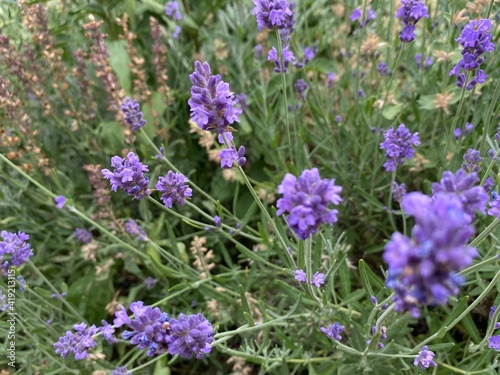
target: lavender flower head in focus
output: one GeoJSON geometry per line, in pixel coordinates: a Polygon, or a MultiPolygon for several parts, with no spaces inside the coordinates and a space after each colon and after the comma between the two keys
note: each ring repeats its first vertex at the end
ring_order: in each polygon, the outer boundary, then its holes
{"type": "Polygon", "coordinates": [[[246,159],[244,156],[246,151],[244,146],[240,146],[237,152],[234,147],[222,149],[217,156],[221,158],[221,167],[224,169],[229,169],[233,167],[235,162],[238,166],[242,166],[246,163],[246,159]]]}
{"type": "Polygon", "coordinates": [[[213,329],[210,323],[202,314],[198,314],[188,315],[180,314],[178,319],[171,319],[169,323],[170,329],[169,335],[166,338],[169,353],[173,355],[179,354],[182,358],[190,358],[194,353],[199,360],[211,352],[211,344],[213,341],[213,329]]]}
{"type": "Polygon", "coordinates": [[[480,164],[482,160],[479,150],[474,150],[476,149],[469,148],[467,152],[464,156],[464,158],[463,156],[464,162],[461,166],[462,169],[467,173],[479,172],[480,168],[480,164]]]}
{"type": "Polygon", "coordinates": [[[465,211],[460,199],[453,194],[437,193],[432,198],[417,192],[406,194],[401,203],[402,207],[406,214],[414,216],[415,222],[411,238],[397,232],[393,234],[390,241],[386,244],[383,259],[388,265],[388,273],[387,286],[395,291],[393,299],[396,311],[408,311],[414,317],[420,317],[420,305],[441,304],[446,303],[449,296],[456,296],[464,279],[457,274],[466,267],[470,265],[478,253],[476,249],[466,245],[475,232],[471,224],[471,216],[465,211]]]}
{"type": "Polygon", "coordinates": [[[261,31],[265,28],[272,30],[279,29],[284,29],[288,27],[290,23],[290,19],[294,17],[293,7],[290,6],[290,3],[285,0],[252,0],[255,6],[251,13],[256,16],[258,30],[261,31]]]}
{"type": "Polygon", "coordinates": [[[156,189],[162,193],[161,198],[164,204],[168,208],[172,208],[173,204],[176,203],[182,206],[185,204],[185,199],[192,197],[192,190],[187,184],[189,181],[183,174],[169,171],[166,176],[160,177],[156,186],[156,189]]]}
{"type": "Polygon", "coordinates": [[[2,241],[0,241],[0,275],[6,272],[9,267],[13,265],[17,267],[24,263],[27,263],[33,255],[30,244],[28,243],[29,235],[20,231],[17,233],[12,233],[2,230],[1,235],[2,241]]]}
{"type": "Polygon", "coordinates": [[[149,171],[148,166],[141,163],[136,154],[130,152],[125,159],[118,156],[111,157],[111,165],[116,169],[112,172],[107,169],[103,169],[102,172],[104,178],[110,180],[111,186],[111,190],[116,192],[119,187],[126,193],[136,199],[140,199],[150,194],[148,188],[149,180],[143,173],[149,171]]]}
{"type": "Polygon", "coordinates": [[[396,13],[396,18],[400,18],[401,22],[404,26],[402,30],[399,33],[399,39],[403,42],[410,42],[414,40],[416,36],[415,31],[415,24],[422,18],[429,18],[428,9],[424,1],[418,0],[401,0],[402,5],[401,6],[396,13]]]}
{"type": "Polygon", "coordinates": [[[98,330],[95,325],[93,325],[87,328],[85,323],[81,323],[73,326],[75,333],[67,331],[65,335],[59,338],[59,340],[54,344],[55,352],[65,358],[71,353],[73,354],[76,360],[81,360],[89,357],[88,350],[95,347],[97,344],[92,336],[96,334],[98,330]]]}
{"type": "Polygon", "coordinates": [[[386,150],[386,156],[387,160],[384,164],[386,171],[395,171],[397,166],[403,164],[405,160],[414,157],[414,151],[412,146],[417,147],[420,143],[418,133],[411,134],[404,124],[401,124],[396,130],[392,127],[384,133],[385,140],[380,144],[380,148],[386,150]]]}
{"type": "Polygon", "coordinates": [[[430,367],[431,366],[436,367],[437,365],[435,361],[433,359],[435,355],[432,351],[428,350],[428,346],[426,345],[422,347],[423,348],[419,351],[419,355],[415,358],[414,362],[414,366],[419,367],[417,366],[421,366],[421,368],[426,369],[430,367]]]}
{"type": "Polygon", "coordinates": [[[147,122],[144,118],[143,114],[140,110],[140,107],[138,102],[127,97],[121,106],[121,109],[125,116],[125,120],[130,127],[132,131],[136,131],[143,127],[147,122]]]}
{"type": "Polygon", "coordinates": [[[321,179],[317,167],[310,170],[304,170],[298,179],[291,174],[286,174],[282,182],[278,187],[278,192],[284,196],[277,201],[277,215],[288,213],[286,219],[290,228],[296,233],[299,238],[305,239],[316,233],[320,225],[326,223],[331,225],[337,221],[337,216],[338,210],[328,208],[329,202],[338,205],[342,200],[339,194],[342,190],[342,187],[335,185],[335,179],[321,179]]]}
{"type": "Polygon", "coordinates": [[[331,325],[327,328],[326,327],[322,327],[320,328],[321,332],[325,334],[328,338],[339,341],[343,340],[341,335],[345,329],[345,326],[340,325],[340,323],[336,322],[335,323],[331,325]]]}

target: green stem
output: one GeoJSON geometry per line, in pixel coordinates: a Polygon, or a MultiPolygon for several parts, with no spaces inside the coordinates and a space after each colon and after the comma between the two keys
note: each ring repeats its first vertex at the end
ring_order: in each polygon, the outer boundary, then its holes
{"type": "Polygon", "coordinates": [[[480,147],[479,150],[481,153],[484,151],[484,147],[486,139],[486,135],[488,134],[489,130],[489,125],[491,121],[493,114],[493,112],[494,108],[498,102],[498,100],[500,92],[500,79],[499,79],[496,86],[492,101],[490,103],[487,116],[483,127],[483,133],[481,139],[480,147]]]}
{"type": "Polygon", "coordinates": [[[465,276],[483,268],[484,266],[493,261],[498,260],[498,255],[495,255],[475,264],[470,266],[463,270],[458,273],[460,275],[465,276]]]}
{"type": "Polygon", "coordinates": [[[499,219],[495,219],[494,221],[469,244],[469,246],[474,247],[476,247],[493,232],[500,226],[500,221],[499,219]]]}
{"type": "Polygon", "coordinates": [[[393,231],[397,231],[397,230],[394,218],[392,211],[392,207],[393,189],[393,184],[394,186],[396,176],[397,168],[395,168],[391,176],[391,180],[389,188],[389,195],[387,205],[388,214],[391,225],[393,229],[393,231]]]}

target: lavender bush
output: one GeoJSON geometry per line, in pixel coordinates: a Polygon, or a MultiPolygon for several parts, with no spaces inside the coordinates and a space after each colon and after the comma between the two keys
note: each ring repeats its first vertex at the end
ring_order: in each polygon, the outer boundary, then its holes
{"type": "Polygon", "coordinates": [[[180,1],[16,1],[0,3],[0,302],[1,374],[357,374],[497,374],[500,340],[499,254],[500,200],[498,191],[500,146],[498,24],[498,1],[358,1],[294,0],[180,1]]]}

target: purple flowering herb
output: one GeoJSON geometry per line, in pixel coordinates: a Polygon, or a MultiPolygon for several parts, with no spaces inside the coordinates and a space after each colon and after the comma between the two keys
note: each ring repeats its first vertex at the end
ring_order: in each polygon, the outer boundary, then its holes
{"type": "Polygon", "coordinates": [[[403,42],[410,42],[414,40],[416,36],[415,31],[415,24],[422,18],[429,18],[428,9],[424,1],[418,0],[401,0],[402,6],[396,11],[396,18],[400,18],[401,22],[404,26],[399,35],[399,39],[403,42]]]}
{"type": "Polygon", "coordinates": [[[118,367],[114,370],[111,371],[111,375],[132,375],[132,372],[128,371],[127,370],[125,366],[122,366],[118,367]]]}
{"type": "Polygon", "coordinates": [[[500,197],[498,193],[494,190],[493,190],[491,194],[491,199],[488,203],[490,208],[488,209],[487,214],[490,216],[496,217],[496,218],[500,219],[500,197]]]}
{"type": "Polygon", "coordinates": [[[488,348],[496,350],[500,350],[500,336],[496,335],[498,336],[492,336],[487,340],[489,340],[488,344],[488,348]]]}
{"type": "Polygon", "coordinates": [[[19,291],[24,292],[27,285],[26,280],[22,277],[24,276],[21,275],[17,276],[19,291]]]}
{"type": "Polygon", "coordinates": [[[336,77],[335,73],[331,72],[328,72],[327,75],[327,84],[329,89],[331,89],[332,88],[335,81],[336,77]]]}
{"type": "Polygon", "coordinates": [[[3,312],[7,311],[10,309],[10,305],[7,302],[7,297],[0,289],[0,311],[3,312]]]}
{"type": "Polygon", "coordinates": [[[156,155],[155,156],[156,159],[162,159],[165,155],[165,151],[164,147],[160,146],[159,149],[159,151],[160,153],[156,155]]]}
{"type": "Polygon", "coordinates": [[[137,199],[141,199],[145,196],[149,196],[150,192],[148,188],[149,180],[143,173],[149,171],[148,166],[141,163],[137,155],[130,151],[125,159],[118,156],[111,157],[111,164],[114,169],[113,173],[107,169],[103,169],[102,172],[104,178],[110,180],[111,190],[116,192],[119,187],[127,194],[137,199]]]}
{"type": "MultiPolygon", "coordinates": [[[[415,56],[415,58],[417,65],[418,69],[421,69],[422,67],[422,55],[421,53],[417,53],[415,56]]],[[[434,62],[430,56],[427,56],[424,63],[424,67],[426,70],[430,68],[433,63],[434,62]]]]}
{"type": "Polygon", "coordinates": [[[110,324],[104,320],[101,321],[102,327],[97,328],[97,331],[102,333],[102,335],[109,344],[112,344],[120,342],[119,341],[114,335],[115,330],[114,326],[110,324]]]}
{"type": "Polygon", "coordinates": [[[132,345],[137,345],[140,350],[148,349],[147,355],[152,356],[156,354],[161,354],[167,351],[167,338],[169,334],[169,319],[168,314],[164,313],[158,307],[144,306],[143,301],[131,302],[130,309],[134,315],[133,320],[129,318],[124,307],[120,305],[120,309],[115,314],[114,324],[116,328],[126,325],[133,330],[129,331],[127,330],[122,333],[122,337],[126,340],[129,340],[132,345]]]}
{"type": "Polygon", "coordinates": [[[413,229],[411,238],[397,232],[393,234],[390,241],[386,244],[383,259],[388,265],[388,278],[386,283],[395,293],[393,299],[396,311],[408,311],[416,319],[420,314],[419,305],[442,304],[447,302],[449,296],[456,296],[464,279],[457,274],[471,263],[478,254],[477,249],[466,245],[475,232],[471,222],[471,216],[466,212],[460,198],[452,194],[435,193],[432,198],[417,192],[413,192],[406,195],[401,202],[402,207],[405,213],[415,218],[415,225],[413,229]]]}
{"type": "Polygon", "coordinates": [[[293,4],[285,0],[253,0],[254,7],[252,14],[256,16],[258,30],[261,31],[265,28],[272,30],[280,29],[280,30],[289,28],[291,22],[293,26],[293,16],[294,18],[293,4]]]}
{"type": "Polygon", "coordinates": [[[393,182],[392,187],[392,196],[394,201],[401,203],[401,202],[403,198],[406,194],[406,188],[404,183],[403,183],[399,185],[395,182],[393,182]]]}
{"type": "Polygon", "coordinates": [[[187,184],[189,180],[182,174],[171,171],[169,171],[166,176],[160,177],[156,186],[156,189],[162,193],[161,198],[164,204],[168,208],[172,208],[173,204],[176,203],[182,206],[185,204],[185,200],[192,196],[192,190],[187,184]]]}
{"type": "Polygon", "coordinates": [[[221,150],[218,155],[221,159],[221,168],[225,169],[229,169],[235,166],[235,162],[239,166],[243,166],[246,162],[246,158],[244,157],[246,149],[243,145],[239,147],[238,152],[233,145],[231,148],[226,148],[221,150]]]}
{"type": "Polygon", "coordinates": [[[278,53],[275,47],[272,47],[268,52],[268,56],[267,60],[274,62],[275,66],[274,71],[277,73],[286,73],[288,70],[289,64],[295,62],[295,57],[293,53],[289,48],[289,46],[285,46],[282,51],[282,55],[283,65],[281,60],[278,55],[278,53]]]}
{"type": "Polygon", "coordinates": [[[417,367],[421,365],[421,368],[426,369],[430,367],[431,366],[436,367],[437,365],[435,361],[433,359],[435,355],[432,351],[428,350],[428,346],[426,345],[421,348],[421,349],[415,359],[413,364],[417,367]]]}
{"type": "Polygon", "coordinates": [[[93,338],[93,337],[98,331],[95,325],[88,327],[84,322],[73,326],[74,333],[68,330],[65,335],[59,338],[59,340],[53,345],[57,354],[61,355],[61,357],[66,358],[70,353],[73,354],[76,360],[81,360],[89,357],[88,350],[95,347],[97,344],[93,338]]]}
{"type": "Polygon", "coordinates": [[[290,228],[295,232],[300,239],[305,239],[316,233],[320,225],[325,224],[333,225],[338,220],[337,216],[338,210],[328,208],[329,202],[337,206],[342,200],[340,193],[343,187],[335,185],[335,179],[321,179],[317,167],[309,170],[304,170],[298,179],[291,174],[286,174],[282,182],[278,187],[278,192],[284,196],[277,201],[277,215],[288,213],[286,219],[290,228]]]}
{"type": "Polygon", "coordinates": [[[464,135],[466,136],[473,130],[474,126],[472,123],[466,122],[465,126],[464,135]]]}
{"type": "Polygon", "coordinates": [[[229,89],[229,85],[222,80],[220,75],[211,75],[209,63],[194,62],[195,70],[189,77],[193,85],[191,88],[191,98],[187,101],[190,107],[193,120],[201,129],[209,131],[215,130],[219,133],[229,132],[233,130],[230,125],[235,122],[239,122],[239,116],[242,112],[241,108],[235,107],[236,103],[233,99],[234,95],[229,89]]]}
{"type": "Polygon", "coordinates": [[[66,198],[64,196],[60,195],[55,198],[54,199],[55,204],[56,202],[56,206],[58,209],[62,209],[64,206],[66,202],[66,198]]]}
{"type": "Polygon", "coordinates": [[[386,171],[395,171],[397,166],[403,164],[408,159],[412,158],[414,155],[414,151],[412,147],[416,147],[420,144],[418,132],[411,134],[404,124],[401,124],[396,130],[392,127],[384,133],[385,140],[380,144],[380,148],[386,150],[386,155],[387,160],[384,164],[386,171]]]}
{"type": "Polygon", "coordinates": [[[362,28],[366,26],[370,21],[375,19],[376,18],[376,14],[374,12],[371,8],[367,8],[367,13],[366,17],[363,17],[362,11],[362,7],[357,7],[359,8],[354,9],[353,13],[350,16],[350,21],[353,22],[358,21],[359,26],[362,28]]]}
{"type": "MultiPolygon", "coordinates": [[[[496,308],[495,306],[491,306],[489,316],[490,319],[493,319],[494,313],[496,312],[496,308]]],[[[495,322],[495,329],[500,329],[500,322],[495,322]]]]}
{"type": "Polygon", "coordinates": [[[254,59],[259,60],[261,60],[263,57],[263,48],[262,44],[258,43],[260,44],[255,45],[254,50],[254,59]]]}
{"type": "Polygon", "coordinates": [[[335,323],[331,325],[327,328],[325,327],[321,327],[320,329],[322,333],[323,333],[329,338],[333,340],[339,341],[343,340],[341,335],[344,331],[345,330],[345,326],[340,325],[340,323],[336,322],[335,323]]]}
{"type": "Polygon", "coordinates": [[[295,269],[295,274],[294,278],[298,281],[302,283],[307,283],[307,277],[305,272],[301,269],[297,269],[296,271],[295,269]]]}
{"type": "Polygon", "coordinates": [[[489,149],[487,153],[490,158],[494,160],[496,160],[497,159],[495,150],[491,149],[489,149]]]}
{"type": "Polygon", "coordinates": [[[28,262],[33,255],[30,244],[28,243],[29,235],[20,231],[17,233],[12,233],[2,230],[1,233],[2,241],[0,241],[0,262],[1,266],[0,271],[7,272],[7,270],[11,265],[18,267],[22,264],[28,262]]]}
{"type": "Polygon", "coordinates": [[[74,231],[74,235],[76,239],[84,244],[86,244],[92,241],[92,234],[87,230],[83,228],[78,228],[74,231]]]}
{"type": "Polygon", "coordinates": [[[467,72],[476,70],[475,74],[465,88],[470,91],[477,83],[485,83],[487,76],[483,70],[479,69],[480,65],[484,62],[484,58],[480,56],[485,52],[492,52],[495,47],[491,41],[492,37],[491,32],[491,21],[488,19],[471,20],[462,30],[461,36],[455,40],[463,47],[462,54],[462,59],[450,70],[449,75],[455,75],[457,80],[457,87],[463,87],[466,81],[466,75],[460,71],[463,69],[467,72]]]}
{"type": "Polygon", "coordinates": [[[148,276],[143,282],[147,290],[151,290],[156,285],[158,280],[153,278],[154,277],[148,276]]]}
{"type": "Polygon", "coordinates": [[[221,226],[221,218],[217,215],[215,215],[213,219],[214,219],[214,223],[217,228],[220,228],[221,226]]]}
{"type": "Polygon", "coordinates": [[[179,9],[179,5],[177,1],[170,1],[165,4],[165,12],[166,16],[170,18],[175,20],[179,20],[182,18],[182,14],[181,14],[179,9]]]}
{"type": "MultiPolygon", "coordinates": [[[[383,340],[387,339],[387,329],[385,326],[381,326],[380,329],[381,337],[378,339],[383,340]]],[[[376,326],[372,326],[372,331],[371,329],[372,335],[376,335],[377,333],[377,331],[376,326]]],[[[377,345],[379,349],[383,349],[385,345],[382,343],[380,342],[379,341],[377,345]]],[[[366,344],[370,346],[371,340],[367,340],[366,344]]]]}
{"type": "Polygon", "coordinates": [[[132,131],[136,131],[142,128],[147,122],[142,115],[144,114],[140,111],[140,107],[138,102],[127,97],[121,106],[121,109],[125,116],[125,121],[130,127],[132,131]]]}
{"type": "Polygon", "coordinates": [[[489,193],[492,191],[494,184],[494,183],[491,177],[487,177],[484,183],[483,187],[486,192],[489,193]]]}
{"type": "Polygon", "coordinates": [[[496,136],[494,136],[497,141],[500,142],[500,122],[499,122],[497,127],[497,131],[495,135],[496,136]]]}
{"type": "Polygon", "coordinates": [[[136,238],[141,241],[146,241],[149,239],[148,238],[144,230],[139,226],[135,220],[131,219],[129,219],[125,224],[125,228],[128,233],[136,238]]]}
{"type": "Polygon", "coordinates": [[[337,123],[341,123],[343,120],[343,119],[341,115],[337,115],[335,119],[337,123]]]}
{"type": "Polygon", "coordinates": [[[172,38],[177,39],[178,39],[179,36],[181,31],[181,27],[179,25],[175,25],[174,30],[174,32],[172,34],[172,38]]]}
{"type": "Polygon", "coordinates": [[[306,81],[302,80],[303,79],[298,79],[295,84],[294,86],[295,90],[302,100],[305,100],[306,94],[306,92],[309,87],[309,86],[306,81]]]}
{"type": "Polygon", "coordinates": [[[442,193],[449,193],[458,197],[462,203],[465,212],[473,218],[476,210],[478,210],[482,213],[485,214],[485,206],[489,199],[488,195],[482,186],[477,186],[479,182],[476,172],[467,173],[462,169],[460,169],[454,174],[450,171],[443,172],[442,178],[439,183],[436,182],[432,184],[432,190],[433,194],[442,193]]]}
{"type": "Polygon", "coordinates": [[[319,288],[325,283],[325,275],[322,273],[316,272],[313,276],[311,282],[311,284],[319,288]]]}
{"type": "Polygon", "coordinates": [[[318,49],[318,47],[316,46],[311,47],[313,48],[308,47],[304,47],[304,64],[306,64],[316,56],[318,49]]]}
{"type": "Polygon", "coordinates": [[[242,94],[239,94],[235,95],[235,100],[236,104],[238,104],[242,111],[246,112],[249,108],[248,98],[246,94],[240,93],[242,94]]]}
{"type": "Polygon", "coordinates": [[[373,305],[377,305],[378,303],[377,298],[374,296],[370,296],[370,301],[373,305]]]}
{"type": "Polygon", "coordinates": [[[387,66],[388,65],[384,62],[379,62],[377,69],[377,70],[382,77],[386,76],[388,71],[387,66]]]}
{"type": "Polygon", "coordinates": [[[456,128],[454,131],[454,135],[456,140],[457,140],[461,137],[462,133],[461,129],[460,128],[456,128]]]}
{"type": "Polygon", "coordinates": [[[474,150],[476,149],[469,148],[466,154],[463,156],[464,162],[461,166],[461,167],[466,173],[470,173],[477,172],[480,170],[480,164],[482,160],[479,150],[474,150]]]}
{"type": "Polygon", "coordinates": [[[180,314],[178,319],[171,319],[169,323],[170,327],[170,333],[166,337],[169,353],[173,355],[179,354],[182,358],[190,358],[194,353],[199,360],[211,352],[211,344],[213,341],[213,329],[210,323],[202,314],[198,314],[188,315],[180,314]]]}

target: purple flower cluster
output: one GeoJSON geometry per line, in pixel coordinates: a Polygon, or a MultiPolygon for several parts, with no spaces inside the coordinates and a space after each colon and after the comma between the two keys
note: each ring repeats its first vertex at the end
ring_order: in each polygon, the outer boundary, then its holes
{"type": "Polygon", "coordinates": [[[475,172],[470,173],[466,173],[463,169],[459,169],[454,175],[451,171],[444,171],[440,183],[436,182],[432,184],[432,191],[434,195],[440,193],[446,193],[457,196],[462,204],[464,210],[473,220],[476,210],[478,210],[484,214],[486,202],[488,202],[489,197],[483,187],[478,186],[479,180],[475,172]]]}
{"type": "Polygon", "coordinates": [[[71,353],[73,354],[76,360],[81,360],[89,357],[88,350],[95,347],[97,344],[93,337],[98,331],[95,325],[88,327],[84,322],[73,326],[75,333],[67,331],[65,335],[59,338],[59,339],[54,345],[56,354],[58,354],[65,358],[71,353]]]}
{"type": "Polygon", "coordinates": [[[274,71],[278,73],[287,73],[289,65],[295,61],[295,57],[289,46],[284,46],[282,50],[282,54],[281,59],[278,55],[278,52],[274,46],[269,51],[267,60],[274,62],[275,66],[274,71]]]}
{"type": "MultiPolygon", "coordinates": [[[[466,136],[471,132],[474,127],[474,125],[470,123],[467,122],[465,125],[465,129],[464,130],[463,135],[466,136]]],[[[454,131],[454,135],[457,140],[462,136],[462,132],[461,128],[456,128],[454,131]]]]}
{"type": "Polygon", "coordinates": [[[417,147],[420,143],[418,133],[411,134],[404,124],[401,124],[396,130],[392,127],[384,133],[385,140],[380,144],[380,148],[386,150],[386,156],[387,160],[384,164],[386,171],[395,171],[398,165],[403,164],[405,160],[414,157],[414,151],[412,146],[417,147]]]}
{"type": "Polygon", "coordinates": [[[377,69],[377,70],[380,74],[382,77],[386,76],[388,72],[387,65],[385,62],[379,62],[377,69]]]}
{"type": "MultiPolygon", "coordinates": [[[[428,56],[425,58],[424,67],[426,70],[430,68],[434,61],[433,60],[430,56],[428,56]]],[[[421,53],[417,53],[415,56],[415,60],[417,64],[417,66],[420,70],[422,67],[422,55],[421,53]]]]}
{"type": "Polygon", "coordinates": [[[129,371],[128,372],[125,366],[119,366],[121,367],[117,367],[116,369],[111,371],[111,375],[130,375],[133,373],[129,371]]]}
{"type": "Polygon", "coordinates": [[[317,167],[310,170],[304,170],[298,179],[291,174],[286,174],[282,182],[278,187],[278,192],[284,196],[277,201],[277,214],[280,215],[286,212],[289,214],[286,218],[289,226],[297,235],[300,239],[305,239],[316,233],[320,225],[326,223],[331,225],[337,221],[338,210],[328,208],[329,202],[338,205],[342,200],[339,194],[342,190],[342,187],[335,185],[335,179],[321,179],[317,167]]]}
{"type": "Polygon", "coordinates": [[[363,17],[362,12],[362,7],[357,7],[359,8],[355,8],[353,12],[350,16],[350,20],[351,22],[355,22],[357,20],[360,27],[362,28],[366,26],[370,21],[375,19],[376,15],[372,9],[370,8],[367,9],[367,13],[366,17],[363,17]]]}
{"type": "Polygon", "coordinates": [[[139,226],[135,220],[131,219],[129,219],[125,224],[125,228],[127,232],[131,235],[135,237],[137,237],[138,240],[142,241],[146,241],[148,238],[144,230],[139,226]]]}
{"type": "Polygon", "coordinates": [[[181,14],[179,9],[179,5],[177,1],[170,1],[165,4],[165,14],[169,17],[176,20],[180,20],[182,18],[182,14],[181,14]]]}
{"type": "Polygon", "coordinates": [[[463,280],[457,273],[472,263],[473,259],[478,254],[476,249],[466,245],[468,241],[475,232],[471,224],[471,217],[466,211],[460,198],[453,194],[436,192],[432,198],[417,192],[406,194],[401,203],[402,207],[406,214],[414,216],[415,222],[411,238],[397,232],[393,234],[390,241],[386,244],[383,259],[389,265],[387,286],[395,291],[394,299],[396,311],[409,311],[413,317],[418,317],[420,314],[419,305],[444,304],[450,295],[456,295],[463,280]]]}
{"type": "Polygon", "coordinates": [[[482,160],[482,158],[480,155],[480,151],[475,149],[469,148],[467,152],[464,156],[464,158],[463,156],[464,162],[461,166],[461,167],[466,173],[470,173],[477,172],[480,170],[480,164],[482,160]]]}
{"type": "Polygon", "coordinates": [[[242,166],[246,163],[246,159],[244,156],[246,151],[244,146],[240,146],[238,150],[233,146],[230,148],[222,149],[217,156],[221,158],[221,167],[224,169],[229,169],[233,167],[235,162],[238,166],[242,166]]]}
{"type": "MultiPolygon", "coordinates": [[[[381,337],[378,339],[383,340],[387,339],[387,329],[385,326],[381,326],[380,329],[381,337]]],[[[372,335],[376,335],[377,333],[377,331],[376,326],[372,326],[372,335]]],[[[377,342],[379,343],[377,345],[379,349],[383,349],[385,345],[381,342],[377,342]]],[[[369,345],[371,344],[372,340],[367,340],[366,344],[369,345]]]]}
{"type": "Polygon", "coordinates": [[[422,347],[423,348],[419,351],[419,355],[415,358],[414,362],[414,366],[419,367],[417,366],[421,366],[421,368],[426,369],[430,367],[431,366],[436,367],[437,365],[435,361],[433,359],[435,355],[435,353],[429,350],[427,345],[426,345],[422,347]]]}
{"type": "Polygon", "coordinates": [[[0,241],[0,272],[5,273],[9,267],[13,265],[17,267],[24,263],[28,263],[29,258],[33,256],[33,253],[31,249],[31,245],[27,242],[29,239],[29,235],[20,231],[17,233],[12,233],[2,230],[1,233],[2,241],[0,241]]]}
{"type": "Polygon", "coordinates": [[[87,230],[83,228],[77,228],[73,233],[76,239],[82,243],[85,244],[90,243],[92,240],[92,234],[87,230]]]}
{"type": "MultiPolygon", "coordinates": [[[[325,282],[325,276],[323,273],[317,272],[312,276],[311,283],[311,284],[317,286],[315,287],[320,288],[325,282]]],[[[304,283],[308,283],[307,277],[305,272],[301,269],[297,269],[295,272],[295,276],[294,276],[297,281],[304,283]]]]}
{"type": "Polygon", "coordinates": [[[490,216],[496,217],[500,220],[500,197],[498,193],[494,190],[491,195],[491,201],[488,203],[490,208],[488,209],[487,214],[490,216]]]}
{"type": "Polygon", "coordinates": [[[460,37],[456,39],[463,47],[462,54],[462,58],[451,70],[449,75],[455,75],[457,80],[457,87],[463,87],[466,82],[466,75],[460,72],[462,68],[466,71],[472,71],[477,69],[475,76],[469,82],[465,89],[470,90],[478,83],[485,83],[487,76],[482,69],[478,69],[484,61],[484,57],[479,57],[485,52],[490,52],[494,50],[495,46],[491,41],[492,37],[491,32],[491,21],[488,19],[471,20],[463,29],[460,37]]]}
{"type": "Polygon", "coordinates": [[[242,112],[240,108],[235,107],[236,102],[233,98],[233,94],[229,89],[229,85],[222,80],[220,75],[211,75],[210,64],[197,61],[194,63],[195,71],[190,75],[190,79],[193,85],[191,89],[191,97],[188,102],[193,120],[201,129],[209,131],[216,130],[219,134],[233,130],[230,125],[235,122],[239,122],[239,116],[242,112]]]}
{"type": "Polygon", "coordinates": [[[403,42],[410,42],[414,40],[416,36],[415,31],[415,24],[422,18],[429,18],[428,9],[424,1],[418,0],[401,0],[402,6],[396,11],[396,18],[400,18],[402,23],[404,27],[399,33],[399,39],[403,42]]]}
{"type": "Polygon", "coordinates": [[[496,335],[498,336],[493,336],[489,337],[488,348],[500,351],[500,335],[496,335]]]}
{"type": "Polygon", "coordinates": [[[172,208],[173,204],[176,203],[182,206],[185,204],[185,199],[192,197],[192,190],[187,183],[189,181],[183,174],[169,171],[166,176],[160,177],[156,186],[156,189],[162,193],[161,198],[164,204],[168,208],[172,208]]]}
{"type": "Polygon", "coordinates": [[[188,315],[180,314],[178,319],[170,319],[170,331],[166,339],[168,346],[169,353],[173,355],[179,354],[182,358],[190,358],[194,353],[197,359],[201,359],[205,355],[209,354],[211,350],[211,344],[213,341],[213,329],[210,322],[199,313],[198,314],[188,315]]]}
{"type": "Polygon", "coordinates": [[[64,196],[60,195],[55,198],[54,199],[55,204],[56,202],[56,206],[58,209],[62,209],[66,203],[66,198],[64,196]]]}
{"type": "Polygon", "coordinates": [[[406,195],[406,187],[404,183],[403,183],[400,185],[399,185],[395,182],[393,182],[392,187],[392,194],[393,200],[398,202],[400,203],[405,195],[406,195]]]}
{"type": "Polygon", "coordinates": [[[147,122],[144,118],[143,114],[140,110],[140,107],[138,102],[127,97],[121,106],[121,109],[125,116],[125,122],[130,126],[132,131],[136,131],[142,128],[147,122]]]}
{"type": "Polygon", "coordinates": [[[309,87],[308,83],[302,79],[298,79],[294,85],[295,90],[302,100],[305,100],[306,96],[306,92],[309,87]]]}
{"type": "Polygon", "coordinates": [[[272,30],[276,30],[289,29],[294,23],[293,19],[294,15],[294,4],[290,3],[286,0],[252,0],[255,6],[252,12],[252,14],[256,16],[258,30],[261,31],[265,28],[272,30]]]}
{"type": "Polygon", "coordinates": [[[340,325],[340,323],[336,322],[335,323],[331,325],[327,328],[325,327],[321,327],[320,329],[322,333],[323,333],[329,338],[333,340],[339,341],[343,340],[341,335],[345,329],[345,326],[340,325]]]}
{"type": "Polygon", "coordinates": [[[120,188],[129,195],[137,199],[141,199],[150,194],[148,187],[149,180],[143,173],[149,171],[148,166],[141,163],[137,155],[130,151],[125,159],[118,156],[111,157],[111,165],[115,168],[113,172],[107,169],[103,169],[102,172],[104,178],[110,180],[112,190],[115,191],[120,188]]]}

